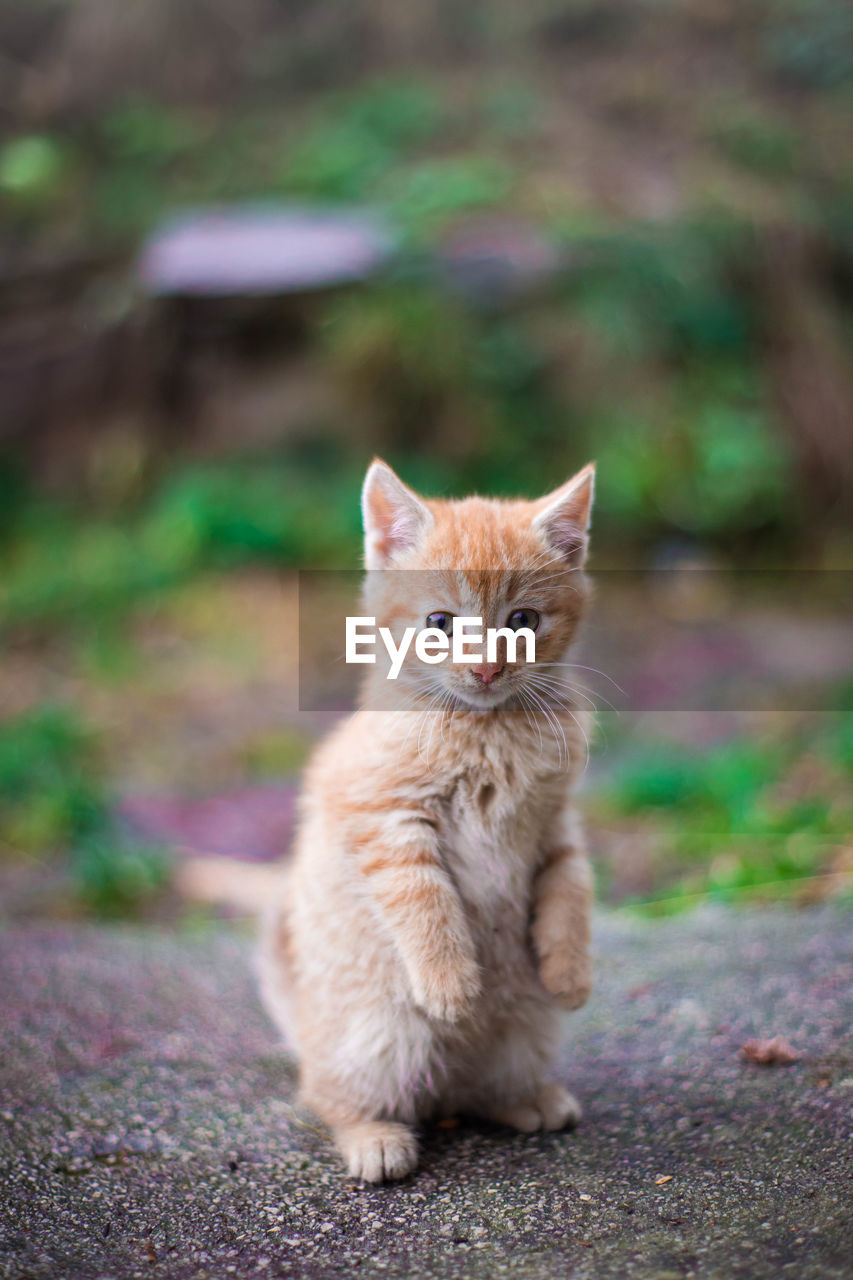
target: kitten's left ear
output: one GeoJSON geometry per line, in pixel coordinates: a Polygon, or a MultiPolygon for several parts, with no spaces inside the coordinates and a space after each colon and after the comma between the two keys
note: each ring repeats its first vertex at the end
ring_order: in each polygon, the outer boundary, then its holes
{"type": "Polygon", "coordinates": [[[586,559],[589,529],[594,492],[595,464],[589,463],[569,481],[537,504],[539,509],[532,522],[533,529],[539,533],[550,547],[569,562],[573,568],[582,568],[586,559]]]}

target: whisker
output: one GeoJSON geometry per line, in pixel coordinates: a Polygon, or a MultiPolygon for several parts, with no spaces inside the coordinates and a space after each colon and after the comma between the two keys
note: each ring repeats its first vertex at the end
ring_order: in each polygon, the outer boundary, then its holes
{"type": "Polygon", "coordinates": [[[454,695],[451,689],[447,688],[444,692],[443,700],[439,705],[439,747],[444,743],[445,737],[446,720],[448,712],[452,707],[455,700],[454,695]]]}
{"type": "Polygon", "coordinates": [[[549,662],[547,663],[536,664],[545,667],[562,667],[578,669],[601,675],[611,683],[621,693],[627,697],[626,691],[610,676],[606,673],[596,668],[577,663],[565,662],[549,662]]]}
{"type": "Polygon", "coordinates": [[[562,739],[562,747],[565,748],[567,764],[568,766],[568,747],[563,729],[554,713],[539,696],[534,689],[528,686],[526,690],[540,708],[551,728],[558,751],[558,763],[562,767],[563,757],[563,751],[560,744],[562,739]]]}
{"type": "Polygon", "coordinates": [[[539,673],[534,664],[528,678],[532,680],[545,681],[566,688],[587,701],[593,709],[598,710],[596,700],[604,703],[618,715],[620,714],[619,709],[603,695],[599,691],[584,685],[572,683],[561,679],[548,673],[544,674],[539,673]]]}
{"type": "Polygon", "coordinates": [[[593,710],[597,709],[593,697],[582,689],[567,682],[547,675],[538,674],[531,671],[526,678],[536,685],[550,691],[565,689],[584,700],[593,710]]]}
{"type": "Polygon", "coordinates": [[[406,745],[411,734],[416,727],[418,729],[417,750],[420,755],[420,741],[426,716],[439,695],[437,692],[429,699],[420,715],[415,718],[408,731],[401,747],[401,751],[406,745]]]}
{"type": "Polygon", "coordinates": [[[577,708],[577,704],[572,702],[566,695],[562,695],[550,689],[541,690],[543,698],[547,706],[549,697],[553,704],[553,709],[560,713],[565,713],[574,718],[574,712],[577,708]]]}
{"type": "Polygon", "coordinates": [[[527,697],[525,689],[522,687],[517,690],[522,702],[522,706],[529,724],[536,728],[539,740],[539,748],[541,753],[543,749],[543,743],[541,729],[537,719],[535,705],[533,708],[533,719],[531,720],[528,710],[528,706],[532,706],[527,697]]]}
{"type": "MultiPolygon", "coordinates": [[[[585,747],[585,759],[584,772],[588,769],[590,761],[590,745],[588,736],[582,723],[575,714],[571,703],[559,695],[552,692],[551,695],[565,713],[569,715],[574,722],[580,733],[584,741],[585,747]]],[[[567,754],[568,756],[568,746],[566,746],[567,754]]],[[[565,735],[563,735],[565,742],[565,735]]]]}

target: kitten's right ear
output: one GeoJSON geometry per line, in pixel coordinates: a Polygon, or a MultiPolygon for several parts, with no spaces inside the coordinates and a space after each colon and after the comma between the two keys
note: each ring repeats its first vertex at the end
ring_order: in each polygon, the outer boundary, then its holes
{"type": "Polygon", "coordinates": [[[377,457],[368,469],[362,492],[362,512],[365,537],[365,562],[368,570],[387,568],[396,557],[416,547],[433,524],[433,516],[421,499],[405,485],[388,465],[377,457]]]}

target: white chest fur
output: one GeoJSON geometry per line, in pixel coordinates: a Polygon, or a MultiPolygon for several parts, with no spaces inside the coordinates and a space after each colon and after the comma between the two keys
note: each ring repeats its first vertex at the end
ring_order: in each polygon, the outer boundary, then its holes
{"type": "Polygon", "coordinates": [[[562,801],[562,787],[551,778],[546,781],[521,771],[514,763],[485,758],[458,771],[443,799],[439,829],[444,861],[469,912],[486,924],[509,915],[526,915],[532,880],[562,801]]]}

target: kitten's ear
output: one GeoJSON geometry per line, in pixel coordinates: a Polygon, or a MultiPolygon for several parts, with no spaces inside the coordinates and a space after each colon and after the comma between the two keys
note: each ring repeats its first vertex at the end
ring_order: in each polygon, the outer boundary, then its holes
{"type": "Polygon", "coordinates": [[[368,570],[386,568],[395,557],[415,547],[433,524],[433,516],[421,499],[405,485],[388,465],[377,457],[368,469],[362,492],[362,512],[365,537],[365,562],[368,570]]]}
{"type": "Polygon", "coordinates": [[[538,505],[539,509],[532,522],[532,526],[552,549],[567,560],[572,567],[582,568],[586,559],[589,529],[594,490],[595,464],[591,462],[564,485],[541,500],[538,505]]]}

